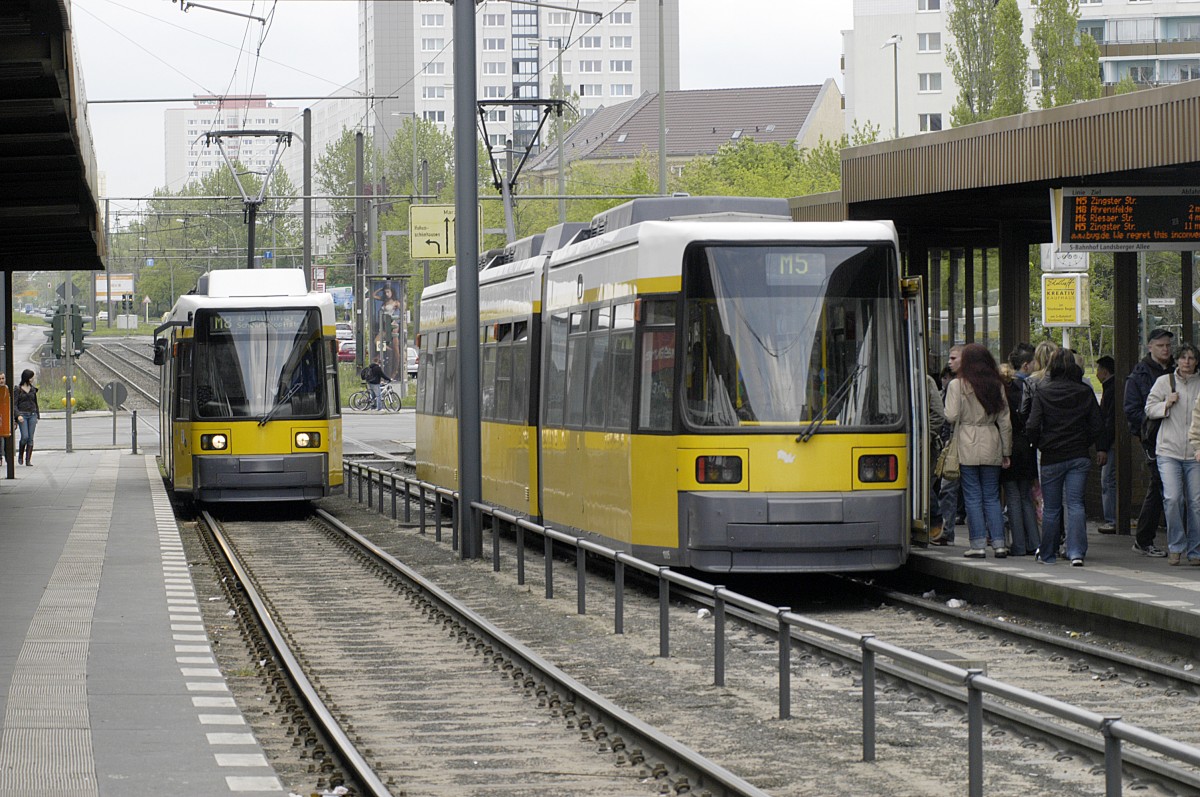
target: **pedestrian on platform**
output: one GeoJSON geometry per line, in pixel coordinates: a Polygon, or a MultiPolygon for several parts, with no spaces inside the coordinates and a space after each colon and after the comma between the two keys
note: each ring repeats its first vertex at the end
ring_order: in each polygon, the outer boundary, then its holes
{"type": "Polygon", "coordinates": [[[8,446],[11,438],[12,424],[12,398],[7,382],[7,375],[0,370],[0,467],[4,464],[8,455],[8,446]]]}
{"type": "Polygon", "coordinates": [[[40,418],[40,409],[37,397],[38,390],[35,384],[35,372],[26,368],[22,373],[20,382],[15,393],[15,407],[16,421],[21,434],[18,452],[17,463],[32,466],[31,458],[34,448],[34,436],[37,423],[40,418]]]}
{"type": "Polygon", "coordinates": [[[1021,370],[1027,370],[1032,360],[1032,350],[1014,349],[1008,362],[1000,365],[1001,376],[1005,383],[1005,390],[1012,430],[1011,466],[1001,472],[1001,482],[1011,535],[1010,554],[1014,556],[1033,555],[1040,542],[1040,532],[1031,491],[1038,475],[1035,451],[1025,432],[1025,425],[1019,413],[1024,382],[1021,370]]]}
{"type": "Polygon", "coordinates": [[[1139,440],[1146,457],[1150,480],[1137,522],[1133,551],[1146,556],[1165,557],[1167,553],[1153,544],[1163,515],[1163,485],[1154,454],[1154,440],[1142,440],[1142,429],[1145,418],[1145,403],[1156,380],[1175,368],[1171,353],[1173,333],[1158,327],[1150,332],[1147,355],[1134,367],[1125,382],[1123,409],[1130,433],[1139,440]]]}
{"type": "Polygon", "coordinates": [[[1101,432],[1101,415],[1092,388],[1082,382],[1082,373],[1071,350],[1061,348],[1052,358],[1047,378],[1037,387],[1026,428],[1027,434],[1040,453],[1039,471],[1044,504],[1043,524],[1038,556],[1040,562],[1050,564],[1055,562],[1066,522],[1065,554],[1073,566],[1083,566],[1087,550],[1086,521],[1084,492],[1091,463],[1089,451],[1101,432]]]}
{"type": "Polygon", "coordinates": [[[944,527],[937,487],[937,477],[933,474],[934,465],[940,452],[942,443],[941,433],[945,423],[944,407],[941,394],[936,380],[929,374],[925,375],[928,408],[927,415],[929,442],[929,472],[927,482],[929,490],[930,527],[928,537],[931,544],[943,545],[944,527]]]}
{"type": "Polygon", "coordinates": [[[1053,356],[1060,348],[1050,340],[1044,340],[1038,344],[1034,351],[1032,363],[1029,367],[1030,372],[1023,384],[1023,392],[1022,403],[1019,411],[1023,420],[1027,422],[1031,411],[1033,397],[1040,383],[1047,378],[1050,363],[1053,356]]]}
{"type": "Polygon", "coordinates": [[[984,557],[989,542],[997,559],[1007,557],[1003,511],[1001,507],[999,479],[1002,469],[1009,467],[1012,442],[1010,418],[1003,383],[994,358],[985,346],[973,342],[961,350],[958,376],[948,386],[945,410],[947,421],[953,423],[960,465],[960,484],[966,506],[970,546],[964,555],[968,557],[984,557]]]}
{"type": "Polygon", "coordinates": [[[1101,466],[1101,488],[1103,521],[1098,530],[1101,534],[1114,534],[1116,530],[1115,521],[1116,497],[1115,453],[1114,449],[1116,429],[1115,406],[1115,359],[1105,354],[1096,360],[1096,379],[1101,383],[1102,395],[1100,404],[1102,423],[1102,430],[1097,442],[1097,458],[1101,466]]]}
{"type": "MultiPolygon", "coordinates": [[[[955,538],[955,528],[959,518],[960,484],[959,480],[941,476],[938,481],[937,498],[943,523],[943,530],[939,538],[932,541],[939,545],[953,545],[955,538]]],[[[942,387],[941,397],[944,405],[949,385],[957,375],[963,346],[958,343],[949,349],[947,365],[943,367],[940,376],[942,387]]],[[[950,439],[953,435],[953,423],[946,422],[943,426],[941,434],[941,442],[943,446],[948,445],[950,439]]]]}
{"type": "Polygon", "coordinates": [[[1163,486],[1163,501],[1168,534],[1167,561],[1169,565],[1179,565],[1183,559],[1190,565],[1200,565],[1200,461],[1197,461],[1199,448],[1191,442],[1194,409],[1200,394],[1200,376],[1196,375],[1200,353],[1194,345],[1184,342],[1175,351],[1176,370],[1156,380],[1148,396],[1145,411],[1149,419],[1162,419],[1157,438],[1155,459],[1163,486]]]}

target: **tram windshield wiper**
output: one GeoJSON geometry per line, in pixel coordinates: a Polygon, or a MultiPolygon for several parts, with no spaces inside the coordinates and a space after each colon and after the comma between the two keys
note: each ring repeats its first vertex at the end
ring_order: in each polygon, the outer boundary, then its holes
{"type": "Polygon", "coordinates": [[[297,383],[290,386],[286,392],[276,400],[275,404],[271,408],[258,423],[259,426],[263,426],[270,421],[283,405],[293,396],[298,392],[301,384],[297,383]]]}
{"type": "Polygon", "coordinates": [[[796,438],[796,442],[807,442],[813,436],[820,425],[826,418],[833,407],[839,404],[842,399],[854,386],[859,376],[867,367],[863,364],[858,364],[827,401],[821,411],[810,423],[800,435],[796,438]]]}

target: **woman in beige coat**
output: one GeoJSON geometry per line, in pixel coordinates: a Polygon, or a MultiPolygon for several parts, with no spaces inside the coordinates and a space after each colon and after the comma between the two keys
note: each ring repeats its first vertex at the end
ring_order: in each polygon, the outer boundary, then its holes
{"type": "Polygon", "coordinates": [[[1010,465],[1012,434],[1008,407],[1002,380],[995,359],[982,344],[968,344],[962,351],[958,376],[948,387],[945,405],[946,420],[954,425],[954,438],[957,443],[961,474],[960,483],[967,512],[970,546],[964,554],[968,557],[984,557],[989,540],[997,559],[1007,557],[1003,512],[1001,508],[999,478],[1002,469],[1010,465]]]}

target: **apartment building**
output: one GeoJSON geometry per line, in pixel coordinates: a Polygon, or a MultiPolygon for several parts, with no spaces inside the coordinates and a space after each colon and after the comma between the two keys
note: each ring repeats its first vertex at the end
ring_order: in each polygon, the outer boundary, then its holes
{"type": "MultiPolygon", "coordinates": [[[[585,116],[606,105],[627,101],[658,88],[659,5],[607,0],[579,0],[579,11],[567,10],[567,4],[527,5],[487,0],[476,7],[476,76],[479,101],[550,98],[559,74],[568,94],[578,94],[580,110],[585,116]]],[[[360,5],[360,69],[368,95],[390,98],[373,103],[366,123],[381,141],[386,140],[414,114],[449,131],[453,122],[453,7],[441,4],[365,0],[360,5]]],[[[488,107],[489,145],[503,147],[508,139],[521,147],[534,135],[541,112],[536,107],[488,107]]],[[[662,7],[666,89],[679,88],[679,0],[665,0],[662,7]]]]}
{"type": "MultiPolygon", "coordinates": [[[[946,15],[951,0],[854,0],[853,30],[843,31],[843,73],[846,102],[846,130],[850,133],[855,123],[878,125],[881,137],[903,136],[950,127],[950,114],[959,90],[945,61],[946,15]]],[[[1156,85],[1200,78],[1200,3],[1193,0],[1080,0],[1080,30],[1091,34],[1100,46],[1102,80],[1108,89],[1128,76],[1141,85],[1156,85]]],[[[1025,23],[1025,43],[1029,47],[1037,4],[1031,0],[1017,0],[1025,23]]],[[[1028,79],[1030,108],[1037,107],[1037,93],[1040,86],[1036,59],[1031,52],[1028,79]]]]}
{"type": "MultiPolygon", "coordinates": [[[[228,168],[216,143],[206,143],[206,133],[233,130],[284,130],[300,132],[300,108],[277,105],[262,95],[220,97],[208,95],[196,95],[190,108],[169,108],[164,113],[165,159],[165,186],[173,192],[214,172],[228,168]]],[[[222,144],[229,160],[236,160],[252,171],[266,172],[275,156],[276,142],[274,138],[247,136],[223,137],[222,144]]],[[[298,158],[299,142],[294,140],[292,149],[297,151],[284,155],[290,159],[298,158]]]]}

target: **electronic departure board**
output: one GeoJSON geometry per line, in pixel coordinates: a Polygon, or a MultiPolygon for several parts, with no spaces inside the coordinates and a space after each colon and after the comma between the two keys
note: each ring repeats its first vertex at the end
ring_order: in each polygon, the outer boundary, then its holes
{"type": "Polygon", "coordinates": [[[1113,251],[1200,250],[1200,187],[1090,187],[1058,189],[1053,191],[1054,223],[1059,251],[1113,251]]]}

